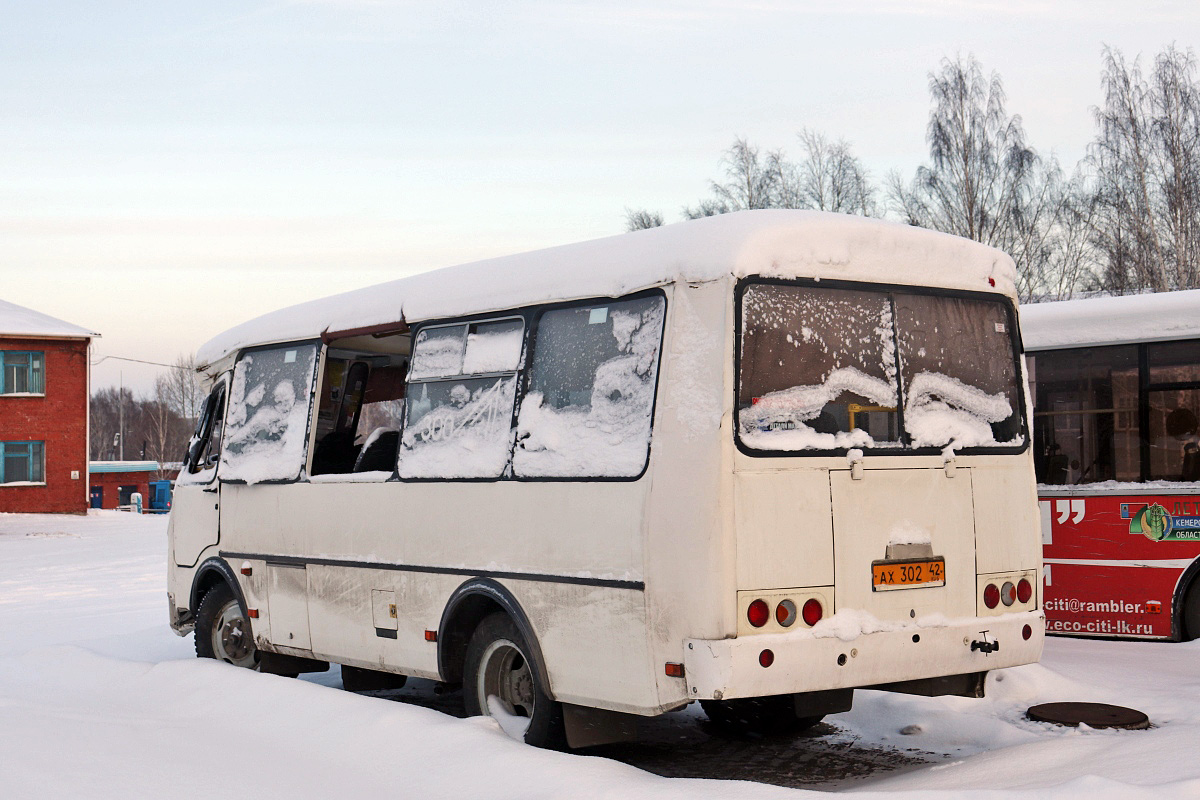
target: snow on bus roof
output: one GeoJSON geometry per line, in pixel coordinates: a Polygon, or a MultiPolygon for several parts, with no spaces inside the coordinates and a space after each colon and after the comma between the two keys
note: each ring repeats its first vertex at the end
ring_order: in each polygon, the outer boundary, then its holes
{"type": "Polygon", "coordinates": [[[57,338],[92,338],[100,335],[77,325],[52,317],[41,312],[0,299],[0,335],[57,338]]]}
{"type": "Polygon", "coordinates": [[[244,346],[317,337],[324,331],[344,331],[401,321],[413,322],[523,307],[544,302],[616,296],[674,281],[707,281],[727,275],[850,279],[990,291],[989,278],[995,280],[995,290],[1013,296],[1015,271],[1011,259],[1000,251],[968,240],[901,224],[825,212],[781,210],[739,212],[436,270],[308,302],[270,313],[225,331],[201,347],[196,358],[202,369],[244,346]]]}
{"type": "Polygon", "coordinates": [[[1200,337],[1200,289],[1150,294],[1089,298],[1038,304],[1023,305],[1020,309],[1021,332],[1025,351],[1033,351],[1088,346],[1103,346],[1148,341],[1165,341],[1200,337]]]}

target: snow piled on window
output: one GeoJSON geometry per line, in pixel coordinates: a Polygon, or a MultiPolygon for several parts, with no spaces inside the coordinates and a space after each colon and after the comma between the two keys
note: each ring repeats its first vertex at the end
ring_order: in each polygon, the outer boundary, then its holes
{"type": "Polygon", "coordinates": [[[952,377],[938,373],[922,372],[913,377],[906,391],[905,426],[914,447],[950,445],[955,448],[1002,444],[1020,444],[1020,440],[1006,443],[996,443],[991,424],[1003,422],[1013,415],[1013,408],[1003,392],[992,395],[952,377]]]}
{"type": "Polygon", "coordinates": [[[409,379],[415,379],[455,375],[460,374],[463,360],[465,325],[450,326],[422,329],[418,334],[413,350],[409,371],[409,379]]]}
{"type": "Polygon", "coordinates": [[[228,418],[221,460],[221,477],[226,480],[241,480],[248,483],[295,479],[303,465],[310,403],[316,363],[316,346],[307,345],[259,351],[245,356],[238,362],[231,385],[228,418]]]}
{"type": "Polygon", "coordinates": [[[512,320],[472,326],[472,331],[467,335],[466,348],[462,369],[463,374],[475,374],[511,371],[518,369],[523,343],[523,320],[512,320]]]}
{"type": "MultiPolygon", "coordinates": [[[[589,345],[611,347],[613,342],[603,338],[610,335],[619,353],[598,363],[593,369],[577,354],[570,365],[561,365],[572,373],[591,372],[591,392],[586,402],[569,402],[562,406],[549,402],[545,392],[530,391],[523,400],[518,420],[517,446],[513,459],[514,473],[521,477],[635,477],[643,471],[648,454],[655,386],[664,315],[664,301],[657,297],[610,304],[602,315],[599,308],[591,312],[593,319],[607,321],[583,329],[589,345]]],[[[534,345],[535,372],[542,356],[534,345]]],[[[544,315],[579,313],[576,308],[544,315]]]]}
{"type": "Polygon", "coordinates": [[[512,443],[511,423],[516,387],[516,377],[494,379],[469,379],[412,385],[408,402],[408,421],[403,434],[399,457],[399,475],[406,478],[499,478],[506,468],[512,443]]]}
{"type": "Polygon", "coordinates": [[[894,385],[865,374],[853,367],[843,367],[834,370],[822,384],[811,386],[798,386],[764,395],[753,405],[740,413],[743,442],[755,449],[830,449],[852,447],[870,447],[876,444],[867,432],[857,428],[848,432],[820,433],[803,422],[817,418],[825,407],[847,391],[884,406],[895,406],[897,399],[894,385]]]}

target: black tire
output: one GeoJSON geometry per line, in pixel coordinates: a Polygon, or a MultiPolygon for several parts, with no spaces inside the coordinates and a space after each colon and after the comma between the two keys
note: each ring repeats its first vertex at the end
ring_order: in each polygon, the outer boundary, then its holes
{"type": "Polygon", "coordinates": [[[505,614],[496,612],[483,619],[473,633],[467,648],[463,676],[463,699],[468,716],[492,716],[497,718],[506,733],[531,745],[548,748],[563,748],[566,743],[562,707],[542,691],[529,658],[530,648],[511,618],[505,614]],[[493,713],[488,704],[489,693],[505,713],[501,718],[493,713]],[[529,721],[523,724],[518,720],[523,717],[529,721]]]}
{"type": "Polygon", "coordinates": [[[1193,580],[1184,598],[1181,608],[1181,641],[1188,641],[1200,638],[1200,578],[1193,580]]]}
{"type": "Polygon", "coordinates": [[[259,669],[259,653],[254,645],[250,625],[245,612],[228,584],[221,582],[212,587],[204,596],[196,612],[195,637],[195,649],[198,657],[218,659],[239,666],[255,670],[259,669]]]}
{"type": "Polygon", "coordinates": [[[725,732],[739,736],[775,736],[798,733],[814,726],[822,721],[825,716],[801,717],[796,716],[793,694],[717,701],[713,700],[701,700],[701,706],[713,724],[725,732]]]}

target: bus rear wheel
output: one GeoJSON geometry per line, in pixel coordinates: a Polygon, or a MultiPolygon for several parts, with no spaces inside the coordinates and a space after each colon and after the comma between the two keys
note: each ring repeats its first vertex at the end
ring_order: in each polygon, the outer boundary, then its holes
{"type": "Polygon", "coordinates": [[[471,637],[466,654],[463,677],[463,694],[466,711],[469,716],[487,715],[497,720],[503,731],[511,737],[535,746],[557,748],[566,745],[561,705],[546,695],[539,686],[529,658],[530,648],[509,616],[502,613],[494,613],[482,620],[471,637]]]}
{"type": "Polygon", "coordinates": [[[245,613],[230,587],[225,582],[217,584],[205,594],[196,612],[195,639],[197,657],[217,659],[244,668],[259,670],[259,653],[254,644],[251,628],[245,613]]]}
{"type": "Polygon", "coordinates": [[[701,706],[713,724],[723,731],[740,736],[772,736],[799,733],[822,722],[823,716],[798,717],[795,712],[795,703],[793,695],[784,695],[726,700],[701,700],[701,706]]]}

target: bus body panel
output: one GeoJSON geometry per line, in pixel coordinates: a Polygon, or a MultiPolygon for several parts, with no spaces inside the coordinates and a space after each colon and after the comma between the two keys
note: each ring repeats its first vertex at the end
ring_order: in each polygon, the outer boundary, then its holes
{"type": "Polygon", "coordinates": [[[861,478],[856,480],[847,468],[829,472],[836,538],[836,609],[865,612],[878,621],[907,621],[937,612],[948,617],[974,617],[977,612],[971,469],[958,467],[953,473],[936,469],[883,470],[863,469],[861,478]],[[877,590],[872,581],[872,563],[895,558],[891,551],[915,538],[928,543],[925,549],[929,557],[944,559],[944,584],[892,590],[877,590]]]}
{"type": "Polygon", "coordinates": [[[779,589],[834,585],[834,531],[828,472],[818,469],[798,469],[756,472],[744,471],[737,473],[735,480],[736,533],[737,549],[737,586],[742,589],[779,589]]]}
{"type": "Polygon", "coordinates": [[[1134,491],[1079,488],[1056,490],[1044,486],[1041,495],[1047,628],[1049,632],[1102,637],[1168,639],[1178,635],[1178,621],[1173,618],[1174,602],[1182,576],[1200,555],[1200,494],[1182,489],[1162,491],[1134,491]],[[1145,511],[1157,504],[1167,515],[1157,526],[1149,523],[1145,511]]]}
{"type": "MultiPolygon", "coordinates": [[[[1038,512],[1031,462],[1027,459],[990,459],[972,463],[976,564],[979,574],[1039,568],[1042,557],[1038,512]],[[1022,535],[1013,535],[1012,531],[1020,531],[1022,535]]],[[[1035,581],[1035,590],[1039,589],[1039,582],[1035,581]]]]}

